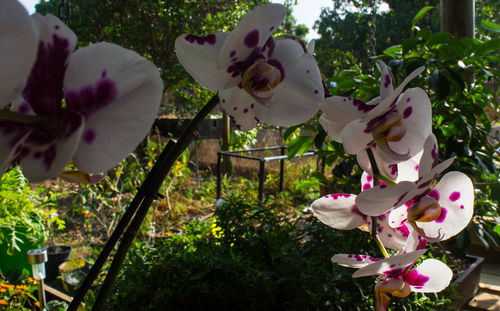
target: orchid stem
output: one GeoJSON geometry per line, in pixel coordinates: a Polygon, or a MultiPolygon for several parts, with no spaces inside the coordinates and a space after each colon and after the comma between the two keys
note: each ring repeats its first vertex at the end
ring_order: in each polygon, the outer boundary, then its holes
{"type": "Polygon", "coordinates": [[[200,123],[213,109],[219,103],[218,95],[214,95],[189,124],[187,128],[177,142],[170,141],[159,156],[157,161],[143,183],[126,212],[122,218],[87,276],[72,301],[68,309],[74,311],[79,306],[112,250],[113,250],[119,238],[124,235],[113,259],[109,270],[92,310],[101,310],[106,302],[125,258],[132,243],[158,191],[171,168],[181,153],[187,148],[194,138],[194,133],[200,123]],[[125,233],[122,232],[126,229],[125,233]]]}
{"type": "Polygon", "coordinates": [[[8,121],[12,121],[17,123],[28,124],[33,124],[46,123],[50,121],[49,119],[42,116],[28,115],[8,110],[4,108],[0,110],[0,120],[8,121]]]}
{"type": "MultiPolygon", "coordinates": [[[[384,258],[388,258],[389,256],[383,244],[378,236],[377,231],[377,216],[373,216],[371,217],[372,223],[372,227],[370,232],[371,236],[374,240],[379,248],[384,257],[384,258]]],[[[366,150],[369,158],[372,170],[373,178],[373,187],[377,186],[378,182],[379,176],[381,176],[376,160],[370,147],[366,150]]]]}
{"type": "Polygon", "coordinates": [[[390,185],[396,185],[397,183],[384,176],[380,174],[379,173],[376,177],[382,181],[383,181],[390,185]]]}
{"type": "Polygon", "coordinates": [[[442,245],[440,242],[439,242],[434,243],[438,245],[438,246],[443,252],[448,260],[450,260],[452,264],[456,267],[458,267],[458,263],[454,260],[442,245]]]}
{"type": "Polygon", "coordinates": [[[385,258],[389,258],[389,255],[385,247],[377,234],[376,234],[374,238],[376,243],[378,246],[380,250],[384,257],[385,258]]]}

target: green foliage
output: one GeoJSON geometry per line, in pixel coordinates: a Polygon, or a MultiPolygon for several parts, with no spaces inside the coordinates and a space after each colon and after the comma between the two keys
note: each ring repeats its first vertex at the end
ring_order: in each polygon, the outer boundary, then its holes
{"type": "MultiPolygon", "coordinates": [[[[215,211],[213,222],[196,220],[185,226],[183,235],[175,235],[169,239],[158,241],[156,245],[140,244],[129,253],[129,259],[120,277],[107,309],[163,310],[168,309],[183,310],[370,310],[373,306],[372,294],[374,286],[373,279],[367,278],[351,279],[352,270],[331,264],[330,257],[337,252],[360,252],[374,255],[376,251],[361,232],[346,232],[333,230],[308,214],[292,219],[282,216],[275,205],[255,206],[244,203],[241,198],[231,197],[215,211]]],[[[423,296],[413,294],[405,299],[394,299],[394,310],[400,310],[404,305],[406,310],[443,309],[445,300],[433,300],[423,296]]]]}
{"type": "Polygon", "coordinates": [[[56,224],[57,229],[64,229],[64,222],[58,216],[54,208],[57,203],[57,198],[65,193],[57,194],[46,189],[41,185],[34,191],[29,185],[27,180],[18,167],[14,168],[4,173],[0,181],[0,244],[6,243],[9,255],[21,250],[19,245],[29,241],[35,245],[41,245],[47,238],[50,233],[46,228],[56,224]]]}

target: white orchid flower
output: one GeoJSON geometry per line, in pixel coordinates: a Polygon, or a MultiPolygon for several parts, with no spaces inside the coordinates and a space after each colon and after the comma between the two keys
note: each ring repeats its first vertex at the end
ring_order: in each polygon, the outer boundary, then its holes
{"type": "Polygon", "coordinates": [[[271,35],[281,24],[286,14],[286,8],[278,4],[268,4],[256,8],[242,19],[233,31],[211,34],[201,37],[186,34],[178,37],[175,43],[177,57],[186,70],[203,86],[211,90],[219,91],[220,103],[239,130],[248,130],[254,128],[260,121],[279,126],[288,126],[303,123],[312,117],[318,110],[319,103],[324,97],[322,78],[314,58],[300,39],[289,36],[283,36],[273,39],[271,35]]]}
{"type": "Polygon", "coordinates": [[[402,181],[396,185],[378,186],[362,192],[356,199],[356,204],[360,211],[366,215],[375,216],[383,214],[392,209],[389,222],[393,227],[398,227],[407,220],[421,236],[431,242],[445,240],[455,235],[465,228],[471,219],[473,213],[474,195],[472,181],[463,173],[454,171],[446,174],[434,188],[433,186],[437,176],[451,164],[454,159],[449,159],[442,163],[438,164],[438,145],[435,137],[432,133],[425,142],[424,151],[419,166],[419,177],[416,182],[402,181]]]}
{"type": "Polygon", "coordinates": [[[339,254],[332,257],[332,262],[344,266],[354,268],[360,268],[353,274],[353,278],[368,276],[381,275],[382,277],[377,283],[375,287],[375,302],[377,311],[381,311],[386,310],[390,301],[389,294],[399,297],[406,297],[412,292],[421,292],[425,293],[440,292],[448,286],[452,278],[453,274],[450,268],[445,264],[438,260],[432,259],[427,259],[421,262],[417,268],[410,270],[420,256],[424,254],[427,250],[418,250],[384,259],[376,258],[364,255],[348,254],[339,254]]]}
{"type": "Polygon", "coordinates": [[[342,143],[346,152],[357,155],[359,165],[365,171],[372,174],[369,160],[365,150],[371,148],[384,176],[394,179],[395,175],[391,170],[391,164],[406,161],[420,152],[425,140],[431,132],[431,103],[425,91],[419,88],[411,88],[402,93],[403,90],[408,83],[424,70],[423,66],[413,72],[396,88],[394,78],[388,66],[381,62],[376,62],[381,73],[380,96],[366,103],[356,99],[336,96],[325,98],[319,107],[323,113],[320,119],[321,124],[331,138],[342,143]]]}
{"type": "Polygon", "coordinates": [[[20,155],[20,164],[26,176],[34,182],[56,177],[72,159],[78,170],[91,174],[98,174],[110,168],[129,154],[145,136],[149,130],[156,115],[162,97],[163,85],[158,69],[150,62],[134,52],[113,44],[99,43],[80,49],[73,53],[77,40],[75,34],[55,16],[35,14],[31,17],[39,35],[35,43],[38,47],[36,61],[30,72],[26,74],[26,85],[21,95],[13,101],[10,111],[28,120],[0,120],[0,174],[16,156],[20,155]]]}

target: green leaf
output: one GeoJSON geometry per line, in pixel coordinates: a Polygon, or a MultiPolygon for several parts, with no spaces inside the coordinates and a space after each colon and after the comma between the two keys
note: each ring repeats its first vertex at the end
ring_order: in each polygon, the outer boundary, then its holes
{"type": "Polygon", "coordinates": [[[317,186],[322,186],[324,185],[321,181],[317,180],[308,180],[300,183],[295,187],[295,190],[299,190],[305,188],[309,188],[317,186]]]}
{"type": "Polygon", "coordinates": [[[486,54],[490,52],[498,51],[499,48],[500,50],[500,39],[496,39],[492,40],[489,40],[485,42],[475,49],[476,54],[479,55],[486,54]]]}
{"type": "Polygon", "coordinates": [[[402,45],[396,45],[388,48],[383,51],[384,54],[395,58],[398,58],[402,56],[402,45]]]}
{"type": "Polygon", "coordinates": [[[500,25],[497,24],[489,21],[487,20],[482,20],[480,26],[485,29],[498,33],[500,33],[500,25]]]}
{"type": "Polygon", "coordinates": [[[319,149],[321,149],[323,145],[325,139],[327,135],[326,131],[325,131],[322,127],[316,136],[315,135],[314,142],[315,146],[319,149]]]}
{"type": "Polygon", "coordinates": [[[297,154],[304,144],[309,144],[309,148],[311,146],[313,142],[311,136],[299,136],[291,141],[288,145],[288,150],[287,154],[288,158],[291,158],[297,154]]]}
{"type": "Polygon", "coordinates": [[[432,89],[433,90],[434,90],[439,98],[445,98],[450,92],[450,85],[448,80],[446,76],[440,70],[436,69],[435,69],[432,74],[430,81],[430,85],[432,89]]]}
{"type": "Polygon", "coordinates": [[[296,126],[291,126],[286,129],[283,135],[283,139],[286,140],[294,133],[296,129],[300,127],[300,125],[294,125],[296,126]]]}
{"type": "Polygon", "coordinates": [[[432,6],[425,6],[419,11],[413,19],[412,22],[412,26],[411,28],[412,30],[415,29],[415,26],[418,21],[429,11],[435,7],[432,6]]]}

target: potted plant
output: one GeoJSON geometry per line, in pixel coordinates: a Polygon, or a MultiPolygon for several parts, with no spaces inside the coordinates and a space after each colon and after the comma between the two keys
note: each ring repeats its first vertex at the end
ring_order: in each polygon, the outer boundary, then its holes
{"type": "Polygon", "coordinates": [[[24,269],[31,270],[27,261],[26,252],[30,249],[39,248],[48,237],[48,233],[44,225],[43,219],[44,214],[36,200],[35,194],[29,186],[26,179],[20,170],[16,167],[4,174],[0,181],[0,255],[0,271],[5,274],[12,270],[20,270],[24,269]]]}

